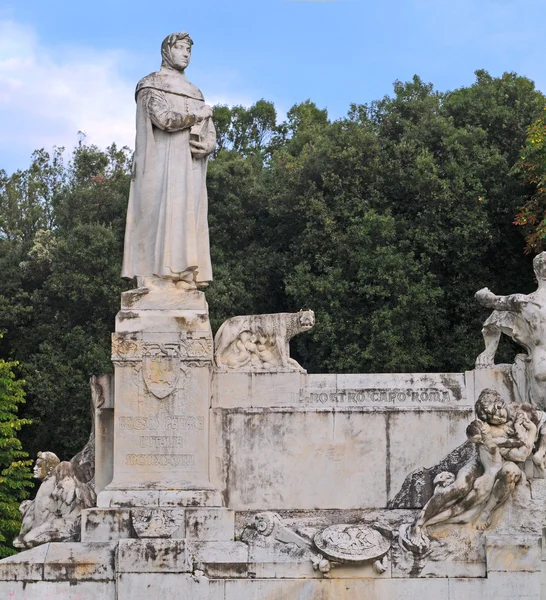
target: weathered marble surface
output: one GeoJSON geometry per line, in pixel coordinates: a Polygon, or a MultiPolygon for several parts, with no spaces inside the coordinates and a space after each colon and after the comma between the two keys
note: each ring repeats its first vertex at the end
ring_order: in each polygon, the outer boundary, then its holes
{"type": "Polygon", "coordinates": [[[98,494],[112,481],[113,473],[114,429],[114,375],[103,375],[98,377],[93,376],[90,380],[91,391],[93,399],[94,411],[93,418],[95,434],[95,463],[94,467],[95,477],[95,490],[98,494]]]}
{"type": "MultiPolygon", "coordinates": [[[[539,600],[542,563],[539,522],[544,510],[544,480],[534,480],[532,498],[526,486],[503,508],[501,528],[492,535],[483,532],[468,538],[455,536],[455,525],[445,531],[435,550],[418,564],[414,561],[407,562],[408,554],[400,552],[397,542],[393,542],[384,573],[375,571],[370,564],[352,566],[335,564],[327,574],[314,568],[308,551],[289,537],[279,542],[280,535],[266,537],[247,525],[256,521],[253,513],[239,514],[235,526],[236,535],[245,541],[204,541],[184,539],[123,539],[118,543],[48,544],[0,562],[0,596],[17,600],[39,599],[74,600],[118,599],[137,600],[149,598],[151,593],[175,600],[185,596],[200,600],[314,599],[329,600],[364,598],[376,600],[410,598],[441,598],[460,600],[522,600],[539,600]],[[440,551],[454,541],[455,545],[447,556],[440,551]]],[[[416,512],[396,510],[354,511],[287,511],[281,515],[283,525],[291,529],[298,539],[312,540],[317,532],[334,523],[359,523],[378,526],[384,531],[396,532],[398,525],[416,512]]]]}
{"type": "Polygon", "coordinates": [[[212,339],[206,302],[202,292],[189,292],[166,286],[162,288],[139,289],[123,294],[122,309],[116,317],[116,331],[112,340],[112,357],[115,367],[115,408],[113,464],[113,479],[99,495],[99,507],[120,506],[133,494],[134,501],[127,501],[128,505],[138,506],[140,497],[142,506],[157,504],[158,492],[176,494],[177,490],[188,490],[187,496],[198,490],[213,490],[209,480],[208,431],[212,358],[212,339]],[[175,306],[179,298],[182,308],[163,308],[175,306]]]}
{"type": "Polygon", "coordinates": [[[213,378],[213,391],[212,406],[223,408],[268,407],[298,407],[323,409],[340,408],[353,409],[357,408],[398,409],[457,409],[472,408],[475,401],[472,374],[453,373],[357,374],[306,375],[301,373],[259,373],[215,372],[213,378]]]}
{"type": "Polygon", "coordinates": [[[226,505],[237,510],[271,510],[288,509],[382,507],[397,493],[408,473],[422,465],[423,455],[433,465],[465,440],[465,428],[472,415],[474,399],[467,396],[464,374],[304,375],[297,373],[215,373],[213,381],[211,466],[215,484],[224,494],[226,505]],[[436,431],[432,444],[429,431],[436,431]]]}

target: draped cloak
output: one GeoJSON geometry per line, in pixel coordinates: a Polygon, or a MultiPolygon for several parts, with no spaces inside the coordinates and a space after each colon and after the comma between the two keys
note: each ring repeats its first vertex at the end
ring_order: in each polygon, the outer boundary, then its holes
{"type": "Polygon", "coordinates": [[[136,89],[136,143],[126,225],[122,277],[151,276],[179,279],[198,269],[196,281],[203,282],[212,280],[207,213],[206,175],[208,155],[215,147],[216,137],[212,119],[207,119],[203,126],[204,138],[199,140],[207,145],[207,157],[193,158],[190,148],[190,129],[196,122],[195,113],[205,104],[201,91],[188,81],[182,73],[162,68],[159,72],[148,75],[139,82],[136,89]]]}

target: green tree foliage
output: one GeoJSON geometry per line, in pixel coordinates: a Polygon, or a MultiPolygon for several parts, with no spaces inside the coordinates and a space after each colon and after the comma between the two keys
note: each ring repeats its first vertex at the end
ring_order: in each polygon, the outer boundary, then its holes
{"type": "Polygon", "coordinates": [[[537,253],[544,250],[546,246],[546,106],[541,116],[528,127],[526,143],[519,161],[514,168],[514,172],[522,176],[523,184],[528,188],[528,195],[525,202],[516,217],[515,224],[521,226],[525,236],[526,244],[526,252],[531,253],[537,253]]]}
{"type": "Polygon", "coordinates": [[[256,154],[265,156],[271,150],[271,142],[276,131],[276,111],[272,103],[263,99],[258,101],[249,108],[237,105],[230,108],[226,106],[219,105],[214,107],[213,117],[217,131],[217,148],[215,156],[222,150],[232,150],[245,156],[256,154]]]}
{"type": "Polygon", "coordinates": [[[23,381],[16,378],[13,370],[18,364],[0,359],[0,559],[15,553],[11,542],[18,534],[21,523],[19,508],[20,503],[30,495],[28,489],[33,487],[30,466],[32,462],[22,447],[21,443],[17,436],[23,425],[28,425],[30,421],[17,417],[19,406],[25,402],[25,394],[23,388],[23,381]]]}
{"type": "MultiPolygon", "coordinates": [[[[0,327],[6,334],[1,342],[3,350],[19,360],[26,381],[27,403],[24,413],[34,424],[23,432],[22,439],[29,451],[51,450],[68,459],[80,450],[88,436],[90,427],[89,376],[111,371],[110,338],[119,304],[119,294],[129,286],[120,279],[125,213],[130,181],[130,154],[113,146],[103,151],[82,142],[75,149],[69,165],[62,164],[60,152],[51,157],[43,151],[39,152],[42,172],[33,177],[40,183],[53,168],[58,170],[55,182],[61,182],[49,197],[44,194],[33,205],[42,216],[32,215],[32,223],[27,225],[27,195],[22,195],[22,207],[15,223],[23,222],[0,239],[0,262],[8,274],[0,283],[0,327]]],[[[28,172],[16,172],[8,181],[6,187],[15,182],[28,180],[31,176],[28,172]]]]}
{"type": "MultiPolygon", "coordinates": [[[[530,257],[524,254],[524,241],[513,221],[520,206],[536,199],[543,186],[544,146],[528,141],[520,161],[525,139],[544,126],[536,120],[546,101],[530,80],[510,73],[497,78],[478,70],[474,85],[442,94],[417,77],[407,83],[395,82],[393,94],[368,105],[353,104],[346,117],[333,122],[326,111],[308,100],[292,107],[280,124],[273,104],[262,99],[250,107],[214,107],[218,144],[208,168],[209,218],[214,281],[207,292],[213,330],[232,315],[315,309],[316,327],[293,341],[294,355],[312,372],[460,371],[471,367],[482,346],[480,330],[487,313],[474,302],[474,292],[486,285],[498,293],[527,292],[534,286],[530,257]]],[[[84,445],[89,429],[89,376],[110,371],[110,337],[121,291],[128,286],[119,279],[130,172],[129,151],[112,146],[104,152],[82,141],[66,165],[61,151],[34,153],[30,169],[8,176],[0,172],[0,330],[4,331],[0,352],[20,361],[27,387],[25,415],[35,422],[21,438],[29,450],[51,450],[67,459],[84,445]]],[[[544,217],[544,207],[537,204],[535,230],[544,217]]]]}

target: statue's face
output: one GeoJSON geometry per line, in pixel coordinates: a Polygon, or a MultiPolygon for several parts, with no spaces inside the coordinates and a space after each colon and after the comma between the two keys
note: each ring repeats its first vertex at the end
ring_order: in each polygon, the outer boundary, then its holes
{"type": "Polygon", "coordinates": [[[183,72],[190,63],[191,55],[191,46],[187,40],[178,40],[171,48],[170,53],[173,66],[179,70],[183,72]]]}
{"type": "Polygon", "coordinates": [[[306,311],[302,312],[299,319],[301,327],[305,329],[309,329],[314,326],[315,322],[314,312],[312,311],[306,311]]]}
{"type": "Polygon", "coordinates": [[[486,420],[488,424],[495,425],[500,425],[505,424],[508,420],[508,412],[505,403],[500,399],[492,400],[487,403],[483,405],[483,410],[486,416],[486,420]]]}
{"type": "Polygon", "coordinates": [[[450,472],[442,472],[437,475],[433,482],[435,486],[439,486],[444,488],[454,483],[455,479],[455,475],[450,472]]]}
{"type": "Polygon", "coordinates": [[[34,478],[41,480],[45,479],[46,473],[46,466],[45,461],[41,458],[37,458],[35,465],[33,469],[33,474],[34,478]]]}
{"type": "Polygon", "coordinates": [[[542,279],[542,280],[546,279],[546,252],[542,252],[538,255],[537,255],[533,261],[533,265],[535,273],[538,279],[542,279]]]}

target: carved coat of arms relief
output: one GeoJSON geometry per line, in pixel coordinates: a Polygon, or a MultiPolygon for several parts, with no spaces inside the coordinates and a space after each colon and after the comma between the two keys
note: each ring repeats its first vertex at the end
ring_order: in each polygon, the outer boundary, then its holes
{"type": "Polygon", "coordinates": [[[147,390],[158,399],[164,399],[174,392],[177,386],[182,368],[179,344],[173,343],[161,344],[157,343],[144,344],[142,358],[142,370],[144,382],[147,390]]]}

